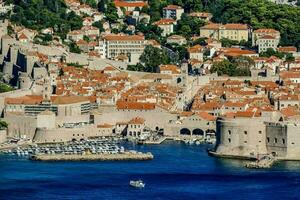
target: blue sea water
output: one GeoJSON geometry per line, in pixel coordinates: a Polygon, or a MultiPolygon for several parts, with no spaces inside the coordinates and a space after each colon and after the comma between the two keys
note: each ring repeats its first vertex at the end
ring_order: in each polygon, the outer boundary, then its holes
{"type": "Polygon", "coordinates": [[[208,156],[206,152],[207,145],[191,146],[178,143],[168,143],[158,146],[130,146],[130,148],[145,152],[151,151],[155,157],[153,161],[109,162],[36,162],[10,156],[0,156],[0,200],[29,199],[27,200],[46,199],[61,200],[78,199],[141,199],[145,200],[166,199],[182,200],[191,199],[300,199],[300,163],[294,162],[284,162],[277,164],[274,168],[265,170],[251,170],[244,168],[243,161],[220,159],[208,156]],[[132,188],[128,184],[130,180],[142,178],[147,186],[143,189],[132,188]]]}

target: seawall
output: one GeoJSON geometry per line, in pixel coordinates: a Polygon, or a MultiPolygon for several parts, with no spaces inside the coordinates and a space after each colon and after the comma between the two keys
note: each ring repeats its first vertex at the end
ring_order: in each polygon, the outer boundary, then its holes
{"type": "Polygon", "coordinates": [[[90,154],[80,155],[76,154],[70,155],[61,154],[45,155],[35,155],[29,158],[32,160],[37,161],[138,161],[151,160],[155,157],[150,153],[137,153],[125,152],[127,153],[109,154],[90,154]]]}

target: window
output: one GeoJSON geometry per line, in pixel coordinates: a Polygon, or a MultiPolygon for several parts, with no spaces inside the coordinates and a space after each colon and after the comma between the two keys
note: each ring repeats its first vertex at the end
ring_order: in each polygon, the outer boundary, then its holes
{"type": "Polygon", "coordinates": [[[229,138],[228,137],[228,142],[231,143],[231,139],[229,138]]]}
{"type": "Polygon", "coordinates": [[[259,134],[262,134],[262,131],[259,131],[259,134]]]}
{"type": "Polygon", "coordinates": [[[228,134],[231,135],[231,130],[228,130],[228,134]]]}
{"type": "Polygon", "coordinates": [[[245,145],[247,142],[248,141],[244,141],[245,145]]]}
{"type": "Polygon", "coordinates": [[[282,143],[285,144],[285,139],[282,139],[282,143]]]}
{"type": "Polygon", "coordinates": [[[247,131],[244,131],[244,134],[247,135],[247,131]]]}
{"type": "Polygon", "coordinates": [[[274,137],[274,143],[277,143],[278,142],[276,137],[275,139],[274,137]]]}
{"type": "Polygon", "coordinates": [[[267,138],[267,142],[269,143],[270,142],[270,138],[268,136],[267,138]]]}

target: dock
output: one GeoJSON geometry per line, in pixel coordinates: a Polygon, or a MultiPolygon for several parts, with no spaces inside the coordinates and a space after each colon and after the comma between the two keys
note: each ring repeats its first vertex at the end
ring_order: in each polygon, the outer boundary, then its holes
{"type": "Polygon", "coordinates": [[[125,153],[107,154],[104,153],[100,154],[52,154],[34,155],[30,157],[30,160],[37,161],[142,161],[151,160],[155,157],[150,153],[132,152],[123,152],[125,153]]]}

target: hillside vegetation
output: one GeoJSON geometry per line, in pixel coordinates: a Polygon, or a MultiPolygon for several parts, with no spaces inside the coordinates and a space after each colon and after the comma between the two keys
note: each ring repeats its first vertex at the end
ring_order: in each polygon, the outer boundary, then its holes
{"type": "Polygon", "coordinates": [[[279,5],[271,3],[266,0],[220,0],[216,1],[216,0],[210,2],[208,9],[213,13],[215,21],[225,23],[246,23],[250,25],[255,29],[262,28],[273,28],[281,32],[281,45],[293,45],[300,48],[300,7],[294,7],[286,5],[279,5]]]}
{"type": "Polygon", "coordinates": [[[7,0],[7,3],[13,3],[15,6],[13,14],[10,17],[11,21],[17,23],[15,24],[23,25],[28,28],[39,30],[50,27],[54,28],[56,32],[57,32],[63,36],[65,36],[68,31],[77,29],[81,28],[82,24],[82,19],[73,12],[66,13],[67,6],[63,0],[28,0],[24,1],[16,0],[7,0]]]}

